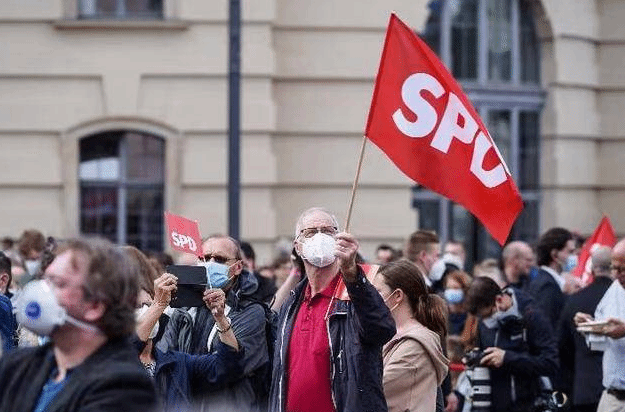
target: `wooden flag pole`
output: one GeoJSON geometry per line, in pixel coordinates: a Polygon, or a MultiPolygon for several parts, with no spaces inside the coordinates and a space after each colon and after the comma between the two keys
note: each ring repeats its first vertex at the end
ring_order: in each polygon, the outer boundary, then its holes
{"type": "Polygon", "coordinates": [[[345,227],[344,231],[349,232],[351,217],[357,186],[358,186],[359,178],[363,161],[366,144],[367,138],[366,136],[363,136],[359,159],[356,173],[352,189],[348,210],[345,227]]]}

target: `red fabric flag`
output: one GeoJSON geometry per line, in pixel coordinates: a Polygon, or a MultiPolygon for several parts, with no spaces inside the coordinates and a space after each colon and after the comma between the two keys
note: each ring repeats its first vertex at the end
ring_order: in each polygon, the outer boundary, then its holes
{"type": "Polygon", "coordinates": [[[591,254],[600,246],[607,246],[611,248],[616,244],[617,239],[614,230],[608,217],[604,216],[590,238],[588,238],[582,247],[578,259],[578,263],[572,272],[573,275],[581,279],[583,287],[593,282],[594,278],[591,271],[591,254]]]}
{"type": "Polygon", "coordinates": [[[390,19],[366,128],[366,136],[372,141],[408,176],[420,184],[460,204],[473,213],[500,244],[504,244],[515,221],[523,207],[522,199],[506,165],[482,121],[457,83],[437,57],[419,37],[393,13],[390,19]]]}
{"type": "Polygon", "coordinates": [[[167,230],[167,234],[172,248],[179,251],[189,253],[197,256],[201,256],[201,238],[199,233],[199,229],[197,221],[193,221],[184,217],[173,214],[166,211],[164,214],[167,230]]]}

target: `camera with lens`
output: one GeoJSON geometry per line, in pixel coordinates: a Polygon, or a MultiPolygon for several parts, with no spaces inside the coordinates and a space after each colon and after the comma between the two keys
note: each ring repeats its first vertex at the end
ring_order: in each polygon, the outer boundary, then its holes
{"type": "Polygon", "coordinates": [[[474,348],[465,354],[462,360],[464,364],[465,364],[467,368],[473,368],[480,365],[480,361],[484,356],[484,352],[478,348],[474,348]]]}
{"type": "Polygon", "coordinates": [[[490,371],[488,367],[480,366],[480,361],[485,356],[482,350],[475,348],[465,354],[462,360],[467,367],[466,374],[471,386],[471,389],[469,397],[471,402],[471,412],[489,412],[491,408],[491,394],[490,371]]]}

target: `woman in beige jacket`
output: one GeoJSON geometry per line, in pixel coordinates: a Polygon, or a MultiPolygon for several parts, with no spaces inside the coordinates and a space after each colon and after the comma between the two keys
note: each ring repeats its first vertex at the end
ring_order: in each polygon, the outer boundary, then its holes
{"type": "Polygon", "coordinates": [[[389,412],[415,411],[420,412],[435,412],[437,389],[447,374],[449,360],[444,356],[441,346],[441,341],[446,334],[447,322],[445,303],[440,297],[428,293],[423,277],[417,267],[407,260],[401,260],[382,266],[372,282],[384,299],[392,314],[396,323],[397,333],[383,348],[384,369],[383,374],[383,384],[389,412]]]}

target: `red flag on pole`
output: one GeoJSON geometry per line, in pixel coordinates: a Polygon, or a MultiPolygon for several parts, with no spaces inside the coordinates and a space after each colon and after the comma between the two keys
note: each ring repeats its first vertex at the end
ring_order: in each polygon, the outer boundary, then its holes
{"type": "Polygon", "coordinates": [[[460,204],[473,213],[500,244],[504,244],[515,221],[523,207],[522,199],[506,165],[482,121],[457,83],[437,57],[419,37],[393,13],[389,23],[366,128],[366,136],[372,141],[408,176],[420,184],[460,204]]]}
{"type": "Polygon", "coordinates": [[[583,287],[591,283],[594,279],[592,275],[591,266],[592,263],[590,258],[592,253],[600,246],[607,246],[611,248],[614,246],[617,240],[614,230],[608,217],[604,216],[590,238],[588,238],[582,247],[578,259],[578,264],[572,272],[573,275],[581,279],[583,287]]]}

